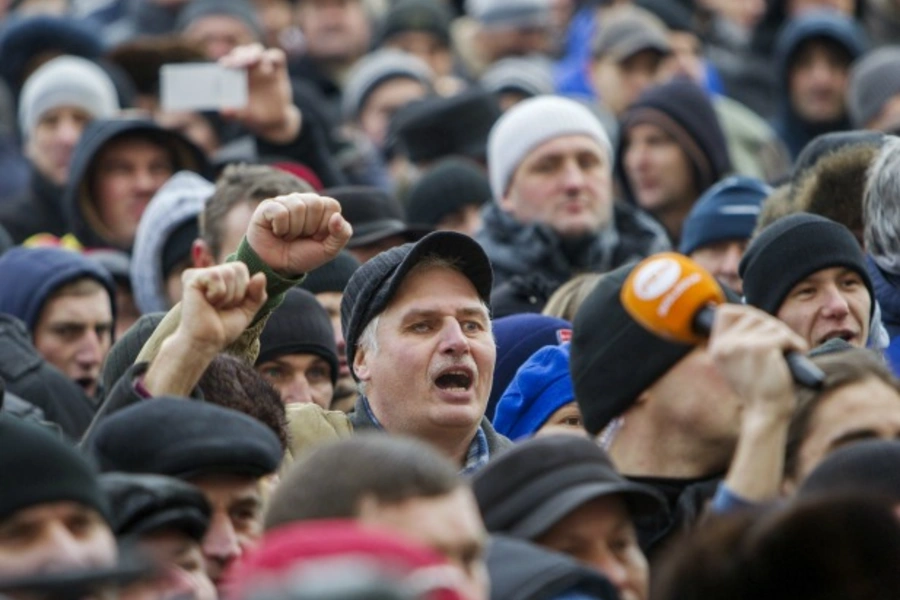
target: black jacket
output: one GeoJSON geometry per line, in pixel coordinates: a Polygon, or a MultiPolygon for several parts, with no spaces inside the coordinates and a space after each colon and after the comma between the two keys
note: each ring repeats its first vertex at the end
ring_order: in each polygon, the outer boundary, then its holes
{"type": "Polygon", "coordinates": [[[599,600],[617,600],[619,596],[615,587],[602,575],[567,556],[515,538],[499,535],[492,535],[486,560],[491,583],[491,600],[552,600],[562,593],[577,590],[587,597],[599,600]]]}
{"type": "Polygon", "coordinates": [[[538,224],[522,225],[492,202],[483,209],[484,225],[476,236],[489,258],[493,267],[495,288],[514,276],[536,273],[547,279],[555,288],[581,272],[606,272],[628,262],[638,260],[654,253],[669,250],[670,246],[666,233],[656,221],[635,206],[618,203],[614,204],[613,225],[601,233],[586,238],[579,244],[565,242],[549,226],[538,224]]]}
{"type": "Polygon", "coordinates": [[[686,480],[643,477],[629,477],[630,480],[652,487],[665,497],[669,509],[667,514],[659,513],[638,518],[635,522],[641,547],[652,564],[662,553],[669,542],[679,534],[693,527],[701,517],[708,503],[713,497],[722,478],[717,476],[711,478],[686,480]]]}
{"type": "Polygon", "coordinates": [[[0,376],[6,383],[6,389],[42,410],[46,420],[57,424],[66,435],[74,440],[79,439],[91,421],[94,410],[92,403],[80,387],[43,359],[32,345],[27,330],[22,322],[8,315],[0,314],[0,376]]]}
{"type": "Polygon", "coordinates": [[[31,176],[29,189],[23,194],[0,205],[0,223],[8,232],[16,244],[20,244],[28,238],[37,233],[47,233],[60,237],[71,231],[62,202],[63,188],[55,185],[35,170],[31,176]]]}

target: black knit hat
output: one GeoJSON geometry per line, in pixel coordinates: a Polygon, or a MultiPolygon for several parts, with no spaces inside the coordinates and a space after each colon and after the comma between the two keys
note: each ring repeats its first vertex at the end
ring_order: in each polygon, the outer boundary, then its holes
{"type": "Polygon", "coordinates": [[[666,513],[666,505],[661,495],[652,488],[628,480],[616,471],[605,451],[592,441],[582,437],[570,435],[550,435],[525,441],[498,457],[476,474],[472,482],[472,487],[488,531],[505,533],[524,539],[535,540],[567,515],[590,500],[611,495],[620,496],[628,505],[633,515],[666,513]]]}
{"type": "Polygon", "coordinates": [[[168,476],[120,473],[114,472],[100,475],[100,483],[109,500],[112,511],[113,531],[117,538],[128,537],[138,537],[145,534],[167,530],[181,531],[199,543],[208,529],[211,512],[211,507],[202,492],[193,485],[168,476]]]}
{"type": "Polygon", "coordinates": [[[95,469],[77,450],[49,431],[39,426],[2,413],[0,419],[0,521],[7,518],[18,511],[42,504],[68,501],[78,503],[94,509],[109,521],[108,503],[98,481],[95,469]]]}
{"type": "Polygon", "coordinates": [[[451,16],[442,2],[438,0],[400,0],[392,4],[385,18],[379,34],[377,46],[381,46],[390,40],[393,36],[406,32],[424,32],[432,35],[448,48],[451,44],[450,31],[451,16]]]}
{"type": "Polygon", "coordinates": [[[492,196],[490,185],[484,172],[468,160],[456,157],[451,157],[441,161],[426,173],[422,177],[410,190],[407,197],[407,216],[409,222],[434,226],[443,218],[469,205],[480,206],[491,200],[492,196]]]}
{"type": "Polygon", "coordinates": [[[429,234],[416,243],[410,243],[382,252],[364,264],[354,273],[346,287],[341,304],[341,322],[346,341],[347,360],[351,373],[356,377],[353,365],[358,339],[369,322],[387,307],[411,269],[424,258],[439,257],[451,260],[472,283],[481,298],[489,308],[493,274],[490,262],[482,247],[468,235],[447,231],[439,231],[429,234]]]}
{"type": "Polygon", "coordinates": [[[260,351],[256,363],[258,365],[288,354],[313,354],[328,362],[331,368],[331,378],[332,384],[336,383],[339,367],[334,332],[329,315],[312,293],[294,287],[286,293],[283,302],[271,315],[260,337],[260,351]]]}
{"type": "Polygon", "coordinates": [[[281,462],[282,450],[279,440],[271,430],[259,421],[243,413],[209,403],[181,398],[161,397],[132,405],[109,416],[97,426],[95,436],[87,442],[88,450],[96,459],[102,472],[117,471],[133,473],[153,473],[185,479],[212,474],[231,474],[261,477],[275,472],[281,462]]]}
{"type": "Polygon", "coordinates": [[[570,366],[575,394],[586,430],[593,435],[600,433],[607,424],[628,409],[642,393],[691,351],[694,346],[670,342],[652,334],[630,317],[622,305],[620,295],[623,284],[635,265],[629,263],[603,276],[585,300],[575,316],[570,354],[570,366]]]}
{"type": "Polygon", "coordinates": [[[622,120],[620,140],[615,163],[618,176],[626,190],[628,198],[632,195],[624,169],[624,156],[628,143],[628,129],[639,124],[653,124],[671,136],[685,153],[693,167],[698,194],[702,194],[708,188],[732,170],[727,143],[715,111],[705,92],[694,83],[686,79],[679,78],[647,90],[628,108],[622,120]]]}
{"type": "Polygon", "coordinates": [[[814,273],[827,268],[844,267],[852,270],[860,275],[872,299],[871,308],[873,314],[875,306],[873,286],[865,265],[865,257],[855,238],[848,228],[827,218],[807,213],[797,213],[781,218],[762,230],[758,236],[751,241],[739,265],[739,273],[743,280],[743,290],[746,303],[757,307],[773,315],[777,313],[787,295],[795,285],[814,273]]]}
{"type": "Polygon", "coordinates": [[[337,292],[342,293],[354,272],[358,269],[361,263],[354,257],[345,251],[342,251],[332,260],[309,273],[298,287],[306,290],[314,294],[329,292],[337,292]]]}
{"type": "Polygon", "coordinates": [[[323,190],[323,195],[332,197],[340,203],[343,215],[353,228],[353,234],[346,248],[355,248],[367,245],[395,235],[401,236],[407,241],[416,241],[431,231],[430,227],[407,224],[403,208],[397,199],[378,188],[366,186],[347,186],[323,190]]]}

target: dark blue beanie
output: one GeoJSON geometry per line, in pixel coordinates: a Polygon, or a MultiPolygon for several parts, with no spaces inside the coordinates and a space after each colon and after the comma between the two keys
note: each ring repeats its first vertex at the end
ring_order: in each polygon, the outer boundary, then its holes
{"type": "Polygon", "coordinates": [[[733,240],[746,240],[750,238],[755,227],[763,200],[772,192],[772,188],[757,179],[744,176],[732,176],[723,180],[706,191],[694,205],[684,222],[679,250],[681,254],[689,255],[696,249],[718,242],[733,240]]]}
{"type": "Polygon", "coordinates": [[[572,332],[572,325],[566,320],[534,313],[522,313],[494,319],[493,328],[497,348],[496,359],[492,388],[486,411],[487,419],[492,419],[498,402],[515,375],[520,366],[534,353],[545,346],[558,345],[569,340],[572,332]]]}
{"type": "Polygon", "coordinates": [[[511,383],[497,404],[493,425],[497,432],[503,434],[514,441],[534,434],[545,424],[551,415],[565,405],[575,401],[573,387],[569,367],[569,342],[556,346],[547,346],[537,351],[520,367],[511,383]]]}

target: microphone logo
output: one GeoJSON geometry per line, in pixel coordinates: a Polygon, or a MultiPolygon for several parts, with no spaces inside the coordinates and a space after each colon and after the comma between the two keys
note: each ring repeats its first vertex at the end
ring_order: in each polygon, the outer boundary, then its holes
{"type": "Polygon", "coordinates": [[[646,301],[654,300],[666,293],[675,285],[681,275],[681,268],[678,262],[671,258],[662,257],[637,267],[634,274],[634,293],[640,299],[646,301]]]}

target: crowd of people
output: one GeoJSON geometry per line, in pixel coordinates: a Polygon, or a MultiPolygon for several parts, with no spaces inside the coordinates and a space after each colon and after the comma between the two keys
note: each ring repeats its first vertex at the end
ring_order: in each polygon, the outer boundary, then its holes
{"type": "Polygon", "coordinates": [[[228,600],[751,600],[900,599],[900,137],[900,2],[893,0],[12,0],[0,3],[0,592],[13,599],[228,600]],[[167,89],[164,67],[196,63],[246,75],[245,103],[195,111],[171,108],[199,91],[167,89]]]}

